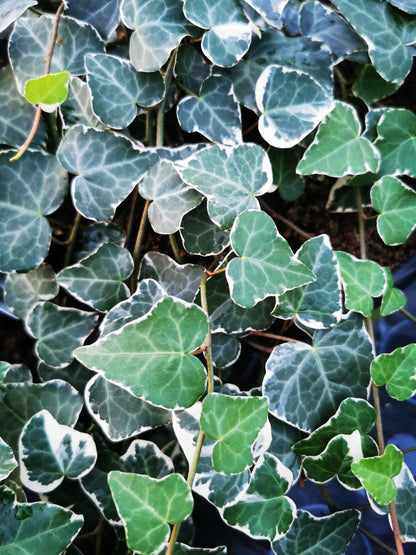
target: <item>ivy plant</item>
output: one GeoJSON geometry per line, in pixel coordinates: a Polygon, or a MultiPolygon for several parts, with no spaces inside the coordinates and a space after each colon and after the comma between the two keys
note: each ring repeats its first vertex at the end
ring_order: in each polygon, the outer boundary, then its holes
{"type": "Polygon", "coordinates": [[[324,484],[335,477],[346,490],[365,491],[373,511],[388,514],[398,554],[405,554],[404,542],[416,542],[416,484],[397,445],[384,445],[379,387],[401,402],[416,392],[416,343],[408,344],[390,354],[375,353],[373,318],[401,311],[415,321],[406,309],[406,296],[394,286],[391,271],[366,254],[363,206],[371,208],[381,240],[390,247],[406,242],[416,226],[416,113],[387,96],[399,91],[411,69],[416,40],[416,2],[395,0],[135,0],[81,1],[5,0],[0,5],[1,58],[0,81],[0,270],[4,277],[3,296],[10,316],[20,320],[33,350],[30,368],[16,360],[0,362],[0,553],[58,554],[63,553],[226,553],[226,547],[204,548],[193,545],[193,492],[207,499],[227,525],[265,543],[277,555],[299,552],[343,554],[359,530],[359,507],[336,508],[324,484]],[[331,184],[331,207],[336,211],[356,211],[361,251],[336,250],[329,235],[310,236],[279,214],[279,200],[295,201],[312,182],[331,184]],[[292,487],[307,480],[318,484],[330,511],[324,517],[299,508],[291,497],[292,487]],[[262,365],[244,391],[231,382],[230,371],[240,360],[243,343],[262,365]],[[288,242],[285,225],[294,228],[303,242],[297,250],[288,242]],[[273,341],[271,348],[259,343],[266,338],[273,341]]]}

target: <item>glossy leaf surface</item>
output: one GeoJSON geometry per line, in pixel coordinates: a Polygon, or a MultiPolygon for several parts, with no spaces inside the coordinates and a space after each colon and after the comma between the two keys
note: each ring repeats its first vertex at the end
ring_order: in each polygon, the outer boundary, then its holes
{"type": "Polygon", "coordinates": [[[392,397],[398,400],[403,401],[413,396],[416,392],[416,343],[410,343],[404,347],[395,349],[392,353],[379,355],[371,364],[371,375],[372,379],[377,386],[386,385],[386,391],[392,397]]]}

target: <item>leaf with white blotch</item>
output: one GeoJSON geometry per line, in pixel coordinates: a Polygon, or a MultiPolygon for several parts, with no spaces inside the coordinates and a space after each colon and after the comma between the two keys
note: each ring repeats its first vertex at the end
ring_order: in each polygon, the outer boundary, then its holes
{"type": "Polygon", "coordinates": [[[214,393],[207,396],[203,401],[200,424],[201,428],[208,437],[217,441],[213,448],[212,457],[213,466],[216,471],[225,474],[234,474],[242,472],[248,468],[253,462],[252,446],[257,437],[267,420],[268,402],[266,398],[252,397],[232,397],[228,395],[214,393]]]}
{"type": "Polygon", "coordinates": [[[32,336],[37,339],[36,348],[36,352],[40,359],[49,365],[60,369],[70,363],[73,359],[73,350],[81,345],[94,328],[97,318],[95,314],[90,313],[76,309],[60,307],[49,302],[43,302],[36,305],[28,316],[26,323],[28,329],[32,336]]]}
{"type": "Polygon", "coordinates": [[[290,553],[319,553],[319,555],[344,555],[348,546],[354,535],[358,527],[360,519],[360,512],[351,509],[343,511],[339,511],[329,516],[321,517],[317,517],[306,511],[298,510],[293,524],[286,536],[272,543],[273,551],[276,555],[287,555],[290,553]]]}
{"type": "Polygon", "coordinates": [[[392,272],[387,268],[383,268],[386,276],[386,280],[387,284],[386,289],[383,295],[380,309],[380,313],[383,317],[388,315],[398,310],[403,307],[407,304],[407,299],[405,294],[399,289],[394,287],[394,282],[392,272]]]}
{"type": "Polygon", "coordinates": [[[211,74],[212,66],[205,61],[205,59],[199,51],[193,45],[182,45],[178,50],[175,68],[175,73],[176,79],[183,83],[187,89],[196,94],[199,95],[202,84],[211,74]]]}
{"type": "Polygon", "coordinates": [[[43,110],[49,113],[53,112],[67,97],[68,93],[68,85],[70,77],[70,74],[67,70],[59,73],[48,74],[38,78],[28,80],[25,84],[24,89],[24,98],[30,103],[35,105],[39,104],[43,110]]]}
{"type": "MultiPolygon", "coordinates": [[[[55,18],[51,15],[43,15],[38,18],[21,18],[17,21],[9,42],[9,56],[19,90],[22,94],[25,83],[30,79],[38,78],[44,75],[45,61],[55,18]]],[[[61,16],[59,20],[58,33],[60,40],[60,47],[54,49],[51,64],[50,73],[54,74],[66,70],[72,75],[82,75],[86,73],[84,56],[89,53],[99,53],[104,52],[104,43],[94,28],[87,23],[81,22],[67,16],[61,16]]]]}
{"type": "Polygon", "coordinates": [[[168,256],[158,252],[149,251],[143,258],[141,263],[139,276],[139,280],[152,279],[158,282],[166,292],[167,294],[181,299],[188,302],[193,302],[200,286],[200,283],[204,270],[201,266],[194,264],[184,264],[180,265],[168,256]]]}
{"type": "Polygon", "coordinates": [[[177,115],[179,123],[183,130],[189,133],[198,132],[213,142],[229,146],[233,146],[242,143],[241,120],[240,108],[234,93],[232,83],[229,79],[221,76],[215,75],[207,79],[202,85],[199,96],[187,96],[180,101],[177,106],[177,115]]]}
{"type": "Polygon", "coordinates": [[[270,161],[272,166],[273,176],[273,182],[278,188],[279,193],[285,201],[291,201],[295,200],[302,194],[305,185],[303,180],[296,172],[296,168],[299,162],[299,160],[294,150],[278,149],[271,147],[268,152],[270,161]]]}
{"type": "Polygon", "coordinates": [[[39,267],[26,273],[19,273],[15,272],[8,274],[4,283],[4,295],[5,301],[12,313],[23,320],[25,320],[29,313],[38,301],[43,300],[49,300],[55,297],[58,292],[58,286],[55,273],[51,267],[46,263],[42,263],[39,267]]]}
{"type": "Polygon", "coordinates": [[[351,470],[357,477],[376,502],[382,504],[389,504],[394,498],[397,490],[393,478],[399,474],[402,468],[403,460],[403,454],[398,448],[391,444],[388,444],[383,455],[362,459],[358,462],[351,465],[351,470]]]}
{"type": "Polygon", "coordinates": [[[275,347],[266,364],[266,372],[263,384],[263,393],[269,398],[271,414],[303,430],[309,432],[322,425],[337,409],[342,400],[352,396],[366,399],[369,380],[369,367],[372,357],[372,346],[362,319],[357,315],[352,313],[335,326],[327,330],[320,330],[314,333],[312,345],[300,343],[283,344],[275,347]]]}
{"type": "Polygon", "coordinates": [[[137,114],[137,106],[149,107],[155,105],[161,101],[165,92],[165,88],[162,76],[159,72],[151,73],[138,73],[129,61],[107,54],[92,54],[86,56],[87,81],[91,91],[93,108],[95,113],[105,125],[117,129],[125,128],[133,121],[137,114]]]}
{"type": "Polygon", "coordinates": [[[230,240],[229,233],[222,230],[210,219],[207,210],[207,204],[205,201],[184,215],[181,222],[180,233],[185,250],[189,253],[204,256],[210,256],[221,253],[228,245],[230,240]]]}
{"type": "Polygon", "coordinates": [[[129,49],[131,62],[138,72],[153,72],[159,70],[168,59],[172,50],[178,46],[184,36],[194,34],[195,29],[185,18],[182,11],[182,6],[175,0],[124,0],[121,7],[121,19],[126,27],[135,30],[130,38],[129,49]]]}
{"type": "Polygon", "coordinates": [[[296,145],[314,129],[318,124],[331,110],[333,106],[333,101],[318,82],[309,75],[300,71],[287,69],[277,65],[270,65],[261,74],[256,85],[256,102],[261,114],[258,126],[260,134],[271,145],[278,148],[289,148],[296,145]]]}
{"type": "Polygon", "coordinates": [[[87,4],[76,0],[67,0],[65,10],[67,14],[79,20],[86,21],[96,29],[103,38],[108,38],[110,34],[114,31],[119,23],[119,13],[121,0],[107,0],[103,4],[102,0],[89,0],[87,4]]]}
{"type": "Polygon", "coordinates": [[[255,11],[259,13],[266,22],[273,27],[280,28],[282,24],[280,18],[286,5],[288,4],[288,0],[246,0],[246,3],[250,5],[255,11]]]}
{"type": "Polygon", "coordinates": [[[227,368],[236,362],[240,355],[241,349],[241,344],[235,337],[219,332],[217,333],[212,333],[211,337],[212,359],[213,363],[216,368],[227,368]]]}
{"type": "Polygon", "coordinates": [[[351,105],[337,101],[333,109],[320,125],[317,133],[313,142],[307,149],[298,165],[297,170],[301,175],[322,174],[338,177],[352,174],[356,175],[377,171],[380,161],[380,154],[371,142],[360,134],[361,127],[357,112],[351,105]]]}
{"type": "Polygon", "coordinates": [[[70,384],[61,380],[52,380],[43,384],[27,383],[18,383],[1,386],[0,393],[0,436],[11,446],[13,450],[17,452],[18,440],[24,424],[36,413],[44,409],[49,411],[59,423],[68,426],[74,426],[79,416],[82,406],[82,398],[70,384]]]}
{"type": "Polygon", "coordinates": [[[372,64],[364,64],[359,70],[352,89],[354,94],[355,95],[361,98],[369,105],[377,101],[389,96],[398,90],[402,84],[402,81],[394,83],[384,80],[378,72],[377,72],[372,64]]]}
{"type": "Polygon", "coordinates": [[[179,230],[182,217],[201,202],[202,197],[196,190],[192,188],[183,181],[172,163],[165,161],[158,161],[149,171],[140,184],[140,194],[143,198],[154,201],[149,205],[148,215],[150,223],[155,232],[161,234],[172,234],[179,230]]]}
{"type": "Polygon", "coordinates": [[[156,152],[159,159],[160,160],[168,161],[176,163],[186,159],[197,152],[209,146],[207,143],[194,143],[192,144],[186,144],[176,147],[153,147],[156,152]]]}
{"type": "Polygon", "coordinates": [[[416,1],[414,0],[389,0],[392,5],[409,14],[416,14],[416,1]]]}
{"type": "MultiPolygon", "coordinates": [[[[396,495],[394,500],[396,508],[400,531],[404,542],[416,542],[416,483],[411,472],[407,466],[403,464],[401,471],[398,475],[393,478],[394,483],[396,487],[396,495]]],[[[389,516],[390,527],[391,525],[391,520],[389,516]]]]}
{"type": "Polygon", "coordinates": [[[47,382],[58,378],[70,384],[82,395],[84,394],[84,390],[88,381],[95,374],[76,360],[73,360],[71,363],[63,368],[58,369],[47,365],[40,361],[37,368],[39,376],[42,382],[47,382]]]}
{"type": "Polygon", "coordinates": [[[296,253],[295,258],[307,266],[316,277],[316,281],[306,285],[287,292],[278,297],[277,304],[272,314],[277,317],[285,319],[290,319],[294,318],[302,324],[313,329],[324,329],[335,325],[341,318],[342,313],[340,276],[336,257],[332,249],[328,235],[322,235],[308,240],[302,246],[300,250],[296,253]]]}
{"type": "Polygon", "coordinates": [[[18,464],[15,458],[12,450],[6,442],[0,437],[0,481],[6,480],[12,471],[16,468],[18,464]]]}
{"type": "Polygon", "coordinates": [[[69,91],[67,99],[65,101],[59,108],[62,117],[64,129],[79,124],[85,125],[85,126],[104,130],[105,126],[100,121],[93,111],[91,93],[87,83],[80,78],[76,77],[71,77],[69,87],[69,91]]]}
{"type": "Polygon", "coordinates": [[[215,65],[222,67],[234,66],[246,53],[251,43],[251,26],[237,0],[184,0],[183,8],[185,17],[195,25],[207,30],[202,37],[201,48],[206,57],[215,65]]]}
{"type": "Polygon", "coordinates": [[[233,301],[242,306],[248,308],[269,296],[277,296],[287,291],[314,281],[315,277],[308,267],[294,257],[289,245],[285,239],[279,233],[271,217],[260,211],[249,210],[242,213],[236,218],[231,233],[231,245],[237,257],[227,264],[226,275],[233,301]],[[264,250],[264,245],[269,246],[264,250]]]}
{"type": "Polygon", "coordinates": [[[415,21],[402,14],[393,8],[386,2],[381,3],[377,0],[334,0],[333,4],[339,9],[342,14],[368,45],[369,55],[376,69],[385,80],[392,82],[402,81],[409,72],[412,66],[413,49],[410,45],[414,42],[415,21]]]}
{"type": "Polygon", "coordinates": [[[2,185],[0,192],[0,270],[4,272],[27,270],[38,266],[44,259],[48,252],[51,239],[51,229],[45,217],[55,211],[63,201],[67,191],[67,175],[54,156],[33,151],[27,151],[24,158],[16,161],[11,165],[8,160],[13,153],[8,151],[0,153],[0,181],[2,185]]]}
{"type": "Polygon", "coordinates": [[[17,503],[15,493],[5,486],[0,491],[0,551],[6,555],[19,552],[37,555],[61,553],[70,545],[80,531],[84,521],[83,516],[57,505],[43,502],[29,503],[17,503]]]}
{"type": "Polygon", "coordinates": [[[92,437],[88,434],[77,431],[70,427],[59,424],[48,411],[43,410],[34,415],[25,425],[19,439],[19,451],[20,477],[23,485],[38,493],[45,493],[56,489],[65,478],[76,480],[87,474],[95,464],[97,456],[97,451],[92,437]]]}
{"type": "Polygon", "coordinates": [[[24,13],[27,8],[36,4],[37,4],[37,0],[4,0],[0,8],[0,33],[2,33],[17,19],[24,13]]]}
{"type": "Polygon", "coordinates": [[[296,507],[294,502],[284,495],[290,489],[293,479],[292,472],[287,468],[274,456],[267,453],[257,461],[251,477],[250,484],[244,499],[226,508],[224,512],[224,517],[228,524],[256,538],[267,538],[273,541],[285,535],[291,526],[296,514],[296,507]]]}
{"type": "Polygon", "coordinates": [[[274,190],[272,179],[272,169],[266,152],[256,144],[245,144],[232,148],[224,149],[214,145],[197,153],[185,161],[179,170],[184,181],[206,196],[208,213],[213,222],[226,231],[230,229],[235,219],[241,212],[251,209],[259,210],[259,203],[256,197],[274,190]]]}
{"type": "Polygon", "coordinates": [[[71,293],[74,297],[100,311],[107,311],[120,302],[126,299],[129,295],[129,288],[122,282],[129,277],[133,270],[133,260],[128,250],[110,243],[106,243],[98,248],[94,253],[88,256],[75,265],[64,268],[57,276],[58,283],[71,293]]]}
{"type": "Polygon", "coordinates": [[[388,354],[381,354],[372,361],[370,371],[373,382],[378,386],[386,385],[386,391],[392,397],[400,401],[406,400],[413,396],[416,392],[416,343],[410,343],[404,347],[395,349],[394,351],[388,354]]]}
{"type": "Polygon", "coordinates": [[[271,433],[272,439],[267,451],[272,455],[279,459],[286,467],[290,469],[293,475],[293,482],[297,481],[301,467],[301,457],[294,453],[292,446],[302,438],[304,437],[303,432],[285,422],[274,417],[273,415],[269,414],[269,420],[271,428],[271,433]]]}
{"type": "Polygon", "coordinates": [[[110,221],[114,215],[116,208],[129,194],[143,175],[156,161],[156,154],[139,150],[130,140],[120,136],[77,125],[68,130],[57,151],[57,156],[62,165],[70,172],[77,175],[72,182],[72,196],[77,210],[87,218],[99,221],[110,221]]]}
{"type": "Polygon", "coordinates": [[[127,536],[127,545],[132,549],[144,554],[156,553],[168,541],[170,533],[169,523],[174,524],[181,522],[191,514],[193,507],[193,500],[190,488],[181,475],[173,474],[159,480],[143,475],[111,471],[108,479],[111,491],[119,514],[123,522],[127,536]]]}
{"type": "Polygon", "coordinates": [[[377,229],[380,236],[387,245],[398,245],[406,241],[416,227],[416,192],[410,187],[395,177],[385,176],[374,184],[371,190],[371,198],[374,210],[379,213],[377,220],[377,229]]]}
{"type": "Polygon", "coordinates": [[[102,374],[105,378],[126,389],[131,393],[152,403],[167,408],[189,407],[204,393],[206,381],[206,374],[203,364],[190,353],[202,345],[208,330],[208,323],[205,313],[197,306],[172,297],[166,297],[155,305],[150,313],[101,338],[93,344],[77,349],[76,356],[86,366],[102,374]]]}

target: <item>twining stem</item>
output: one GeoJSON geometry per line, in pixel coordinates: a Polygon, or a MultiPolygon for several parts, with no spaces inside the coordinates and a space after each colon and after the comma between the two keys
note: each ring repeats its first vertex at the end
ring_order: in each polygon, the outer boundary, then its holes
{"type": "Polygon", "coordinates": [[[172,53],[166,71],[164,80],[165,86],[165,95],[158,108],[157,116],[156,133],[156,146],[163,146],[164,142],[164,121],[165,107],[167,99],[168,94],[168,90],[172,81],[173,71],[175,65],[178,47],[172,53]]]}
{"type": "Polygon", "coordinates": [[[143,210],[135,243],[133,253],[134,269],[130,281],[130,290],[132,294],[135,290],[137,285],[137,280],[139,269],[140,258],[143,242],[147,221],[147,217],[148,209],[150,204],[150,200],[146,200],[143,210]]]}
{"type": "Polygon", "coordinates": [[[365,528],[359,525],[358,529],[360,532],[366,536],[372,541],[388,553],[392,555],[397,555],[397,551],[390,547],[380,540],[380,539],[365,528]]]}

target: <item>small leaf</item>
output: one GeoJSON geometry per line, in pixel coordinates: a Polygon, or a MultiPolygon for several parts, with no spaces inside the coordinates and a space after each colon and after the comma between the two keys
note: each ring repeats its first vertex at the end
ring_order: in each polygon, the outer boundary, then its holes
{"type": "Polygon", "coordinates": [[[188,253],[203,256],[209,256],[221,253],[228,245],[230,240],[228,232],[223,231],[211,220],[207,211],[207,202],[203,202],[183,216],[181,223],[180,232],[183,244],[185,249],[188,253]]]}
{"type": "Polygon", "coordinates": [[[211,338],[212,357],[213,363],[216,368],[226,368],[234,364],[239,357],[241,352],[241,344],[235,337],[219,332],[221,333],[212,333],[211,338]]]}
{"type": "Polygon", "coordinates": [[[194,46],[185,44],[180,46],[177,54],[177,58],[175,66],[175,71],[176,79],[182,82],[188,90],[192,91],[194,94],[199,95],[201,87],[204,82],[211,74],[212,66],[205,61],[205,59],[199,51],[194,46]]]}
{"type": "Polygon", "coordinates": [[[277,418],[269,414],[269,419],[271,427],[272,440],[268,450],[268,452],[276,457],[288,468],[292,471],[293,477],[293,481],[296,481],[300,472],[301,464],[301,457],[294,453],[292,446],[305,436],[300,430],[277,418]]]}
{"type": "Polygon", "coordinates": [[[404,347],[395,349],[392,353],[379,355],[372,361],[370,370],[372,379],[377,386],[386,385],[386,391],[392,397],[400,401],[406,400],[413,396],[416,392],[416,343],[410,343],[404,347]]]}
{"type": "Polygon", "coordinates": [[[70,74],[67,70],[56,74],[50,74],[34,79],[28,80],[25,85],[24,90],[24,95],[27,101],[33,104],[41,104],[43,109],[48,112],[54,111],[58,105],[62,103],[67,98],[68,92],[68,85],[70,77],[70,74]]]}
{"type": "Polygon", "coordinates": [[[398,310],[403,307],[407,304],[407,299],[405,294],[399,289],[394,287],[394,284],[392,272],[387,268],[383,268],[386,276],[387,286],[382,298],[382,304],[381,302],[380,312],[381,316],[386,316],[398,310]]]}
{"type": "Polygon", "coordinates": [[[9,475],[18,465],[18,464],[15,458],[12,450],[7,443],[0,438],[0,481],[6,480],[9,475]]]}

